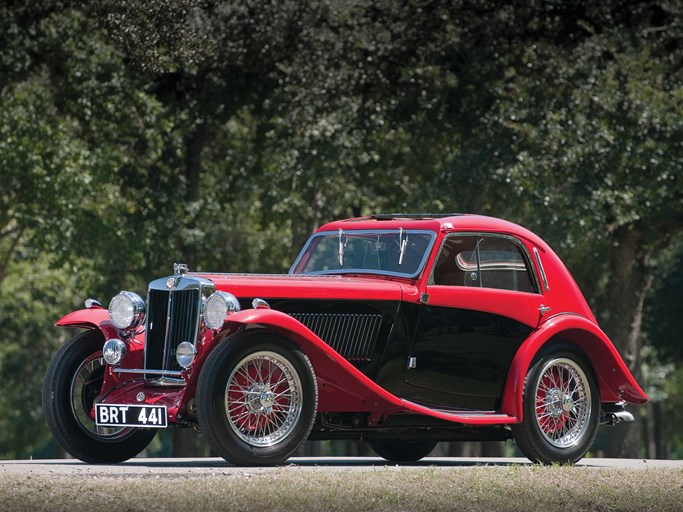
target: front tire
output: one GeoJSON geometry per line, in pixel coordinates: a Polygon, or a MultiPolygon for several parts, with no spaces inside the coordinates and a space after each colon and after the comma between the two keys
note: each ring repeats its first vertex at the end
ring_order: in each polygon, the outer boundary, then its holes
{"type": "Polygon", "coordinates": [[[233,336],[214,349],[207,359],[200,375],[197,390],[197,412],[200,426],[211,448],[230,463],[240,466],[260,466],[281,464],[297,450],[311,431],[317,408],[317,384],[310,361],[303,353],[283,339],[268,333],[244,331],[233,336]]]}
{"type": "Polygon", "coordinates": [[[531,461],[546,464],[572,464],[580,460],[591,447],[596,437],[599,425],[600,401],[599,390],[592,369],[582,356],[571,350],[559,350],[540,355],[532,364],[525,381],[523,403],[523,422],[512,426],[513,435],[519,448],[531,461]]]}
{"type": "Polygon", "coordinates": [[[64,450],[76,458],[89,463],[118,463],[133,457],[146,448],[156,434],[155,430],[149,429],[97,427],[89,414],[101,390],[106,365],[102,357],[103,337],[99,331],[90,330],[77,335],[62,346],[49,365],[43,385],[43,409],[47,425],[53,436],[64,450]]]}

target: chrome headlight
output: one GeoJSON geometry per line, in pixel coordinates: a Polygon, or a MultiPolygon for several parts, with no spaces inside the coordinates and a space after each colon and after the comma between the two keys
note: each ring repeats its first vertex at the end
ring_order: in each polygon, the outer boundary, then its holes
{"type": "Polygon", "coordinates": [[[204,322],[207,327],[211,329],[220,329],[228,316],[240,310],[239,302],[235,296],[227,292],[219,291],[212,294],[205,302],[203,308],[203,312],[204,322]]]}
{"type": "Polygon", "coordinates": [[[118,365],[125,356],[127,352],[127,348],[125,343],[118,339],[110,339],[105,342],[103,349],[103,357],[107,364],[112,365],[118,365]]]}
{"type": "Polygon", "coordinates": [[[132,292],[122,291],[111,300],[109,307],[109,316],[113,325],[118,329],[125,330],[134,330],[144,322],[145,316],[145,304],[143,299],[138,295],[132,292]]]}

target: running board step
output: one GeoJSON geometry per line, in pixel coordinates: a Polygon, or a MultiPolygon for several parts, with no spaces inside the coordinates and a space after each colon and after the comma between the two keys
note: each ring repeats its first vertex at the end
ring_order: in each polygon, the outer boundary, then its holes
{"type": "Polygon", "coordinates": [[[490,412],[456,411],[448,411],[432,409],[406,400],[403,400],[404,408],[409,411],[418,413],[455,423],[467,425],[490,425],[513,424],[518,423],[517,418],[502,413],[490,412]]]}

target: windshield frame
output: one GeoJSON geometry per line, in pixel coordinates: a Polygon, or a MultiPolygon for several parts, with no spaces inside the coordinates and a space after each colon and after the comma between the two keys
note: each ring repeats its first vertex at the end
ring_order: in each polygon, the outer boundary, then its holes
{"type": "Polygon", "coordinates": [[[412,235],[426,235],[430,237],[421,260],[417,267],[416,272],[412,273],[397,272],[385,270],[352,268],[302,272],[304,273],[295,273],[294,271],[301,263],[309,248],[317,238],[326,237],[335,237],[339,236],[338,230],[323,231],[314,233],[307,241],[292,265],[289,271],[289,275],[300,275],[304,276],[321,275],[333,275],[358,274],[388,276],[412,279],[416,279],[424,270],[429,258],[433,251],[435,242],[438,234],[432,230],[396,228],[397,229],[385,229],[343,230],[344,235],[381,235],[394,234],[398,237],[402,233],[409,237],[412,235]]]}

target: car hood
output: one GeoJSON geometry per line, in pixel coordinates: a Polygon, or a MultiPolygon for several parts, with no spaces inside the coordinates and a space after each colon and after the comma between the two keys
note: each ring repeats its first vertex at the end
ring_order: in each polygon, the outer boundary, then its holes
{"type": "Polygon", "coordinates": [[[409,300],[414,297],[417,301],[417,291],[415,286],[410,283],[400,283],[379,277],[319,276],[242,274],[209,274],[197,273],[193,275],[213,281],[217,289],[231,293],[239,298],[280,298],[366,300],[409,300]]]}

